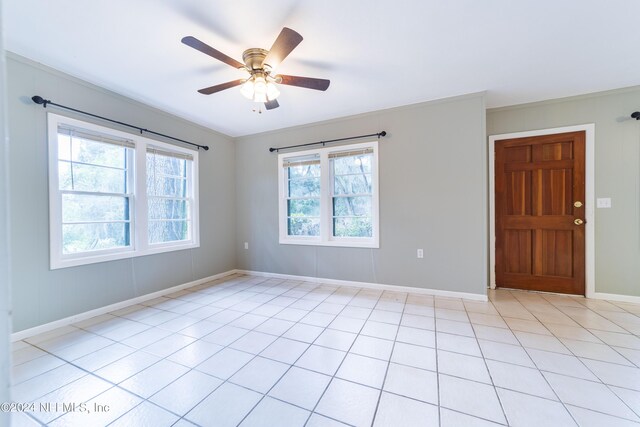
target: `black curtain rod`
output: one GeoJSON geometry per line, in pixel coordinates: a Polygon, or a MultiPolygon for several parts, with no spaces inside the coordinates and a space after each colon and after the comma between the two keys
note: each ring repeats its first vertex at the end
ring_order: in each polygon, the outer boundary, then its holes
{"type": "Polygon", "coordinates": [[[198,149],[203,148],[205,151],[210,149],[208,146],[198,144],[187,141],[164,134],[156,132],[143,128],[94,114],[55,103],[36,95],[31,98],[34,103],[41,105],[45,108],[50,104],[54,106],[89,116],[138,130],[141,134],[144,132],[156,135],[190,145],[197,147],[198,149]]]}
{"type": "Polygon", "coordinates": [[[375,136],[379,139],[387,135],[386,131],[380,131],[382,132],[365,135],[356,136],[336,139],[331,140],[314,142],[310,143],[295,145],[288,146],[275,148],[269,148],[269,152],[278,152],[282,150],[293,148],[309,146],[322,144],[323,146],[328,143],[338,142],[347,140],[356,139],[375,136]]]}

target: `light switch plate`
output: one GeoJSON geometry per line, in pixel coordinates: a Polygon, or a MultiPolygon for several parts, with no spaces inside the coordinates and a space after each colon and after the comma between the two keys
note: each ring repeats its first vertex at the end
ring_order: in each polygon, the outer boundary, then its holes
{"type": "Polygon", "coordinates": [[[417,249],[417,258],[421,259],[424,258],[424,253],[423,249],[417,249]]]}
{"type": "Polygon", "coordinates": [[[611,203],[611,198],[597,198],[597,208],[611,208],[612,204],[611,203]]]}
{"type": "Polygon", "coordinates": [[[244,248],[245,250],[249,248],[248,242],[244,242],[244,248]]]}

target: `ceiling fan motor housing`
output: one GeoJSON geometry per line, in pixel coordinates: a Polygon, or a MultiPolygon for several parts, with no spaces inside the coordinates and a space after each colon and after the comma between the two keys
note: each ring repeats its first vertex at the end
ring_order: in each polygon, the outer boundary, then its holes
{"type": "Polygon", "coordinates": [[[248,70],[262,70],[265,66],[264,61],[266,57],[269,52],[267,50],[258,48],[251,48],[244,51],[242,56],[245,64],[248,70]]]}

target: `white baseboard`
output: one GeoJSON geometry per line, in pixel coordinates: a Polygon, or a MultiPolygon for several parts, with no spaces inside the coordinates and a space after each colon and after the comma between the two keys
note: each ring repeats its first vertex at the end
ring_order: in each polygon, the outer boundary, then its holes
{"type": "Polygon", "coordinates": [[[640,304],[640,296],[633,296],[617,294],[604,293],[598,292],[593,292],[589,297],[589,298],[606,300],[618,302],[636,303],[640,304]]]}
{"type": "Polygon", "coordinates": [[[11,334],[11,342],[22,340],[61,327],[66,326],[97,316],[104,314],[126,307],[179,291],[237,273],[239,270],[232,270],[221,273],[154,292],[92,310],[34,327],[20,331],[11,334]]]}
{"type": "Polygon", "coordinates": [[[364,282],[330,279],[314,277],[284,274],[243,270],[236,270],[236,273],[265,277],[292,280],[298,280],[315,283],[320,283],[341,286],[348,286],[390,291],[403,292],[407,292],[444,297],[459,298],[477,301],[488,301],[487,295],[431,289],[394,285],[364,282]]]}

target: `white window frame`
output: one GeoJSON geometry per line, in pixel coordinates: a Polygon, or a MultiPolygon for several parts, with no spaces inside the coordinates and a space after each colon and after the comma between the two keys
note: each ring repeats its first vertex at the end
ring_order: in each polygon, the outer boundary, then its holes
{"type": "Polygon", "coordinates": [[[87,122],[48,112],[47,116],[48,126],[49,198],[50,269],[57,269],[148,255],[172,251],[196,248],[200,246],[199,235],[199,193],[198,152],[141,136],[124,132],[87,122]],[[60,125],[87,130],[93,132],[131,141],[136,147],[132,149],[134,164],[128,170],[132,193],[128,193],[130,206],[130,243],[129,247],[84,252],[72,254],[63,254],[62,243],[62,197],[63,191],[59,189],[58,152],[58,130],[60,125]],[[148,244],[148,213],[146,171],[147,146],[157,147],[163,150],[193,156],[193,162],[188,163],[187,178],[191,209],[190,216],[192,218],[191,239],[184,241],[148,244]]]}
{"type": "Polygon", "coordinates": [[[294,152],[282,153],[278,155],[278,185],[279,207],[279,244],[370,248],[379,248],[379,184],[378,161],[378,141],[367,142],[294,152]],[[331,180],[333,176],[329,157],[329,153],[366,149],[373,148],[371,169],[372,183],[372,237],[333,237],[332,186],[331,180]],[[318,154],[320,158],[321,173],[320,184],[320,236],[288,236],[287,215],[287,195],[286,186],[287,180],[286,171],[283,165],[284,159],[301,156],[318,154]]]}

